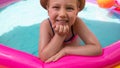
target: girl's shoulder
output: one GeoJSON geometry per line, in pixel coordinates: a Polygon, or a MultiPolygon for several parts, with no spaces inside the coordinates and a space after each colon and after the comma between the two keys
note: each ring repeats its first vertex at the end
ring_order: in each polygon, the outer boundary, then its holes
{"type": "Polygon", "coordinates": [[[85,27],[86,29],[86,26],[84,22],[81,18],[77,17],[77,18],[73,26],[73,30],[74,30],[76,34],[80,32],[81,32],[81,29],[82,31],[85,27]]]}
{"type": "Polygon", "coordinates": [[[79,28],[85,25],[84,21],[82,19],[78,17],[77,17],[74,25],[72,25],[76,28],[79,28]]]}
{"type": "Polygon", "coordinates": [[[40,29],[42,29],[46,31],[49,31],[50,29],[50,25],[48,19],[43,20],[40,24],[40,29]]]}
{"type": "Polygon", "coordinates": [[[76,22],[80,24],[80,23],[84,23],[82,19],[79,17],[77,17],[76,22]]]}
{"type": "Polygon", "coordinates": [[[50,20],[46,19],[44,20],[40,23],[40,31],[43,33],[48,33],[50,36],[52,33],[49,21],[50,20]]]}
{"type": "Polygon", "coordinates": [[[42,26],[46,26],[46,28],[49,24],[49,23],[48,19],[43,20],[40,24],[42,26]]]}
{"type": "Polygon", "coordinates": [[[81,19],[78,17],[77,17],[74,24],[73,25],[73,29],[74,29],[78,28],[81,22],[81,19]]]}

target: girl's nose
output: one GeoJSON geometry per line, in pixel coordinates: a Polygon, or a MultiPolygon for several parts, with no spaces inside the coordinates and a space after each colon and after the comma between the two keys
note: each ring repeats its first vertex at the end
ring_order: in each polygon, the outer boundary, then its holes
{"type": "Polygon", "coordinates": [[[62,18],[65,18],[67,15],[65,9],[61,9],[59,12],[59,16],[62,18]]]}

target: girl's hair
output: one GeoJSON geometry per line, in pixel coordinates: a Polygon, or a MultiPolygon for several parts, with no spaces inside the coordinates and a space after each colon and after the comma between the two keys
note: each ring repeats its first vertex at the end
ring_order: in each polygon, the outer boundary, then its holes
{"type": "MultiPolygon", "coordinates": [[[[77,6],[81,9],[78,11],[80,11],[84,8],[85,4],[85,0],[78,0],[79,4],[78,2],[79,6],[77,6]]],[[[48,0],[40,0],[40,3],[44,9],[48,9],[46,7],[48,0]]]]}

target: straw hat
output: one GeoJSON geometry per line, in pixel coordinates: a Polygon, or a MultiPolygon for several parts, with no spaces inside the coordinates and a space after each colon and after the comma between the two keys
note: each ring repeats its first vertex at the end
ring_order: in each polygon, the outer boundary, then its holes
{"type": "MultiPolygon", "coordinates": [[[[85,4],[85,0],[78,0],[80,3],[80,7],[79,5],[80,9],[79,11],[80,11],[84,8],[85,4]]],[[[40,3],[45,10],[46,8],[46,7],[48,0],[40,0],[40,3]]]]}

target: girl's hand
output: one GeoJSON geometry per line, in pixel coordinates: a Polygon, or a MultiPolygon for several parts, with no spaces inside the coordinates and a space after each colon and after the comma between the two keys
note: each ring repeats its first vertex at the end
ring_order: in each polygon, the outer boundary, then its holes
{"type": "Polygon", "coordinates": [[[47,63],[54,62],[61,58],[62,57],[66,55],[65,50],[64,52],[64,48],[61,50],[55,55],[50,58],[46,61],[44,62],[47,63]]]}
{"type": "Polygon", "coordinates": [[[61,35],[63,35],[68,34],[69,30],[70,30],[68,25],[67,24],[65,25],[59,25],[55,24],[54,26],[53,24],[53,27],[55,31],[56,32],[61,35]]]}

